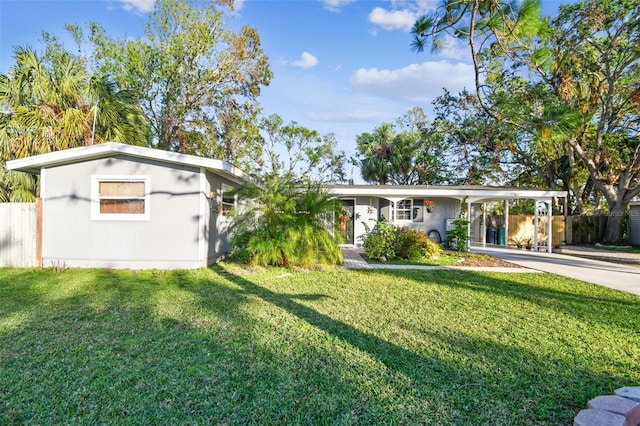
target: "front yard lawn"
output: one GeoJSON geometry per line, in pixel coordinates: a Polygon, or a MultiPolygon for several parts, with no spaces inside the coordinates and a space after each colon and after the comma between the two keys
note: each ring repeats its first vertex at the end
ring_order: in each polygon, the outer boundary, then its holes
{"type": "Polygon", "coordinates": [[[640,384],[640,297],[548,274],[508,274],[449,271],[384,270],[304,272],[277,270],[249,273],[231,268],[188,271],[34,270],[0,269],[0,424],[379,424],[568,424],[589,399],[622,386],[640,384]]]}

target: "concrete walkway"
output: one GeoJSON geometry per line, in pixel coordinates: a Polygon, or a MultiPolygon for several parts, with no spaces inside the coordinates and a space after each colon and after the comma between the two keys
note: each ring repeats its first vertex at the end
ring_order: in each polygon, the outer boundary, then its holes
{"type": "Polygon", "coordinates": [[[475,245],[471,247],[472,252],[487,254],[518,265],[540,271],[552,273],[608,287],[614,289],[625,291],[640,295],[640,267],[626,265],[619,263],[608,262],[561,254],[541,252],[534,252],[502,247],[490,246],[484,247],[475,245]]]}

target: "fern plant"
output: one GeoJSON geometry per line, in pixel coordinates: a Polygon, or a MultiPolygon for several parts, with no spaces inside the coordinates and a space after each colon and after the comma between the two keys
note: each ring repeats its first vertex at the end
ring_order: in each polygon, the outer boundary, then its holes
{"type": "Polygon", "coordinates": [[[340,244],[344,241],[337,225],[337,216],[341,210],[342,202],[332,197],[319,186],[308,181],[273,174],[265,176],[260,182],[250,182],[238,191],[238,195],[245,202],[231,213],[234,219],[231,229],[233,249],[232,258],[261,266],[278,266],[289,267],[296,266],[309,267],[319,264],[340,264],[343,259],[340,244]]]}

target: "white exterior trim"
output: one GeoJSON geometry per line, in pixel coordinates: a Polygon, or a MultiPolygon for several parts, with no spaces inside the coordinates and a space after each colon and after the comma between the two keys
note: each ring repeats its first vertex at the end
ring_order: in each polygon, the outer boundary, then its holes
{"type": "Polygon", "coordinates": [[[41,257],[40,261],[42,266],[44,266],[43,260],[46,256],[47,244],[46,246],[45,236],[47,232],[47,219],[46,212],[47,206],[46,189],[47,169],[42,167],[40,174],[40,197],[42,201],[41,234],[40,238],[41,250],[41,257]]]}
{"type": "Polygon", "coordinates": [[[201,167],[199,177],[200,181],[199,190],[200,194],[199,199],[199,223],[198,230],[199,234],[198,239],[198,259],[203,262],[205,267],[207,262],[206,257],[206,242],[205,235],[208,234],[206,222],[206,215],[209,205],[207,189],[207,185],[206,172],[204,168],[201,167]]]}
{"type": "Polygon", "coordinates": [[[116,221],[149,221],[151,208],[150,197],[150,176],[144,175],[91,175],[91,220],[116,221]],[[145,197],[144,195],[145,207],[144,214],[106,214],[100,213],[99,183],[108,181],[144,182],[145,188],[145,197]]]}
{"type": "Polygon", "coordinates": [[[42,168],[109,157],[120,154],[140,158],[155,160],[162,162],[207,169],[217,172],[234,181],[240,182],[247,179],[247,175],[239,169],[225,161],[200,157],[157,149],[112,142],[108,142],[100,144],[74,148],[8,161],[7,168],[11,170],[18,170],[38,174],[42,168]]]}
{"type": "Polygon", "coordinates": [[[563,198],[567,196],[567,191],[561,191],[539,190],[520,188],[493,188],[489,187],[467,188],[456,188],[421,186],[384,186],[380,185],[340,186],[330,186],[326,189],[330,194],[340,196],[373,196],[386,198],[390,200],[399,200],[412,197],[424,197],[426,196],[456,198],[461,200],[468,196],[469,203],[478,203],[484,201],[494,200],[527,199],[546,200],[553,197],[563,198]]]}

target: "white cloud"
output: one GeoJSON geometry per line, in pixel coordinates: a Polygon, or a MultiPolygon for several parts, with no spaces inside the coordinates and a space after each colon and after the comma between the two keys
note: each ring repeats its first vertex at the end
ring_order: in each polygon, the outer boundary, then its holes
{"type": "Polygon", "coordinates": [[[435,10],[441,2],[440,0],[391,0],[391,9],[396,10],[400,10],[404,9],[412,11],[418,14],[422,14],[430,12],[435,10]]]}
{"type": "Polygon", "coordinates": [[[417,15],[408,10],[400,10],[388,11],[380,7],[375,7],[370,13],[368,17],[370,22],[381,27],[386,30],[396,30],[398,29],[406,31],[410,30],[416,20],[417,15]]]}
{"type": "Polygon", "coordinates": [[[445,39],[445,47],[441,50],[436,53],[441,56],[446,58],[459,60],[464,59],[470,60],[470,53],[468,45],[462,41],[448,35],[445,39]]]}
{"type": "Polygon", "coordinates": [[[299,67],[304,69],[308,69],[313,67],[317,65],[319,61],[315,56],[307,52],[303,52],[299,60],[294,61],[290,63],[293,66],[299,67]]]}
{"type": "Polygon", "coordinates": [[[436,61],[409,65],[403,68],[392,70],[380,70],[376,68],[366,69],[362,68],[357,70],[351,77],[350,82],[353,88],[360,92],[385,98],[411,102],[419,102],[423,103],[434,99],[441,94],[444,87],[456,94],[465,87],[470,89],[474,87],[474,74],[472,65],[461,63],[453,63],[446,61],[436,61]]]}
{"type": "Polygon", "coordinates": [[[344,6],[354,2],[356,0],[321,0],[323,4],[325,9],[330,11],[333,12],[337,12],[341,9],[340,8],[344,6]]]}
{"type": "Polygon", "coordinates": [[[123,8],[127,11],[133,11],[139,13],[147,13],[151,12],[154,8],[155,0],[115,0],[121,3],[123,8]]]}
{"type": "Polygon", "coordinates": [[[234,0],[234,11],[238,12],[239,11],[243,9],[245,4],[245,0],[234,0]]]}
{"type": "Polygon", "coordinates": [[[391,8],[387,9],[380,7],[375,7],[370,13],[368,17],[370,22],[386,30],[399,30],[408,31],[411,29],[417,18],[426,13],[432,12],[436,9],[438,0],[391,0],[391,8]]]}

